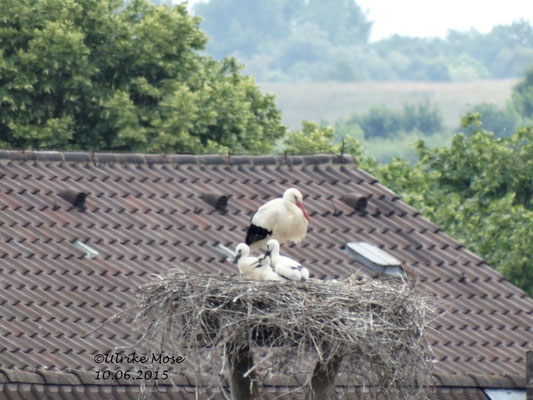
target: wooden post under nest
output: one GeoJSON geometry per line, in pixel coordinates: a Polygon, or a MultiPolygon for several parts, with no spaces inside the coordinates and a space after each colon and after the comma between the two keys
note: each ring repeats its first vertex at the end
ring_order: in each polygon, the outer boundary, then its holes
{"type": "Polygon", "coordinates": [[[317,362],[314,369],[311,381],[311,387],[307,393],[306,400],[326,400],[331,398],[331,390],[333,390],[335,386],[335,379],[342,361],[342,356],[334,356],[326,362],[318,361],[317,362]]]}
{"type": "Polygon", "coordinates": [[[258,386],[257,375],[255,371],[250,372],[247,376],[243,376],[254,366],[253,358],[253,354],[248,345],[240,346],[234,344],[227,346],[227,354],[230,370],[230,387],[232,400],[252,400],[259,399],[259,390],[258,386]]]}

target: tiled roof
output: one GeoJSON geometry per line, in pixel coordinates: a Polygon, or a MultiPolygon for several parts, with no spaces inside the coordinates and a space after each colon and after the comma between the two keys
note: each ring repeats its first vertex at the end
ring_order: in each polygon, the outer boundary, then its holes
{"type": "MultiPolygon", "coordinates": [[[[85,371],[59,372],[44,371],[30,372],[12,371],[0,369],[0,393],[5,394],[10,399],[24,399],[33,398],[90,400],[103,398],[122,399],[131,399],[138,398],[140,391],[139,385],[130,381],[114,382],[108,381],[102,384],[94,385],[94,374],[85,371]],[[85,390],[79,390],[82,385],[85,390]]],[[[488,400],[483,389],[496,387],[502,389],[509,389],[524,388],[524,378],[517,381],[506,377],[488,379],[474,375],[462,377],[442,375],[436,382],[435,389],[430,395],[431,400],[465,399],[472,400],[488,400]]],[[[169,384],[161,384],[150,389],[153,400],[188,400],[195,399],[195,391],[189,382],[178,377],[175,387],[169,384]]],[[[262,389],[262,399],[269,400],[279,399],[288,400],[299,400],[303,397],[301,392],[294,387],[286,385],[273,385],[262,389]]],[[[336,400],[367,400],[374,399],[371,387],[356,386],[358,387],[336,387],[336,400]]],[[[199,389],[199,398],[203,400],[207,398],[204,391],[199,389]]],[[[383,396],[377,399],[384,400],[383,396]]]]}
{"type": "Polygon", "coordinates": [[[0,151],[0,367],[7,371],[35,371],[38,367],[79,372],[94,370],[93,356],[115,347],[129,345],[133,340],[129,327],[124,322],[110,323],[91,335],[84,334],[134,303],[136,287],[175,267],[204,273],[235,274],[236,269],[215,246],[221,244],[232,249],[243,240],[251,214],[261,203],[281,195],[287,187],[298,187],[304,194],[304,202],[312,220],[307,236],[299,246],[284,246],[283,251],[304,262],[316,278],[331,278],[356,273],[370,275],[374,274],[342,249],[347,242],[364,241],[376,245],[403,262],[408,271],[417,275],[422,288],[435,296],[438,306],[445,312],[432,323],[434,330],[426,333],[434,353],[436,370],[439,374],[523,376],[525,369],[525,350],[533,348],[533,300],[478,257],[426,219],[347,157],[322,155],[304,157],[155,155],[0,151]],[[84,210],[72,205],[60,194],[67,189],[87,193],[84,210]],[[358,211],[342,199],[352,192],[369,200],[366,210],[358,211]],[[98,252],[97,258],[87,258],[83,250],[72,245],[77,239],[98,252]]]}

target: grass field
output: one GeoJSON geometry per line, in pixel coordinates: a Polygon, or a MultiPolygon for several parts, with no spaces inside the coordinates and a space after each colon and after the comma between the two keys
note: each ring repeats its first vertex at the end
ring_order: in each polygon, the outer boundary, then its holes
{"type": "Polygon", "coordinates": [[[518,81],[514,79],[506,80],[491,80],[460,83],[397,82],[368,82],[352,83],[330,82],[302,83],[258,83],[262,91],[276,94],[277,102],[284,115],[283,122],[292,129],[300,129],[302,120],[334,122],[336,119],[346,117],[353,113],[360,113],[364,112],[373,105],[383,104],[400,110],[405,102],[417,102],[427,99],[440,108],[446,125],[450,127],[458,126],[460,118],[469,107],[482,102],[491,103],[502,106],[509,99],[513,85],[518,81]]]}
{"type": "MultiPolygon", "coordinates": [[[[443,146],[449,143],[453,132],[460,124],[460,119],[471,106],[481,103],[492,103],[503,107],[511,95],[512,88],[518,80],[514,79],[492,80],[459,83],[403,82],[368,82],[352,83],[330,82],[302,83],[258,83],[263,91],[275,94],[279,108],[283,111],[283,122],[292,130],[300,130],[302,119],[317,122],[325,121],[332,124],[339,118],[345,118],[354,113],[363,113],[374,105],[384,104],[396,110],[402,109],[404,103],[417,103],[427,99],[440,109],[446,126],[446,133],[422,138],[430,147],[443,146]]],[[[361,140],[363,146],[369,155],[383,162],[387,162],[395,156],[415,160],[415,155],[412,144],[419,138],[414,133],[389,139],[361,140]]]]}

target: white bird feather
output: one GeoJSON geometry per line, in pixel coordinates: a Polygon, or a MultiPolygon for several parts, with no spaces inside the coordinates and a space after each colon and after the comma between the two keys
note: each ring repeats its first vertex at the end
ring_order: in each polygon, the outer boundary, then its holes
{"type": "Polygon", "coordinates": [[[289,257],[279,254],[280,246],[278,241],[274,239],[270,239],[267,243],[265,257],[269,257],[271,261],[271,265],[276,273],[283,278],[294,281],[307,280],[309,277],[309,273],[308,269],[304,267],[297,261],[289,257]]]}
{"type": "Polygon", "coordinates": [[[303,205],[302,195],[296,188],[290,188],[285,191],[282,198],[274,199],[259,207],[251,219],[251,223],[248,229],[246,237],[246,242],[251,248],[256,249],[264,246],[269,238],[275,238],[280,243],[291,241],[298,243],[305,237],[310,219],[303,205]]]}
{"type": "Polygon", "coordinates": [[[283,280],[280,276],[273,271],[270,265],[270,259],[266,257],[250,257],[249,255],[250,251],[249,246],[244,243],[241,243],[236,247],[234,263],[236,263],[243,278],[254,280],[283,280]]]}

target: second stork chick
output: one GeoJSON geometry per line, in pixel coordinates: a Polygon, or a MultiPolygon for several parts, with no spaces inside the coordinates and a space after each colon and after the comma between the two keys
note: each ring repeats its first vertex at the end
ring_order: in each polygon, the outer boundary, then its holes
{"type": "Polygon", "coordinates": [[[298,261],[286,256],[280,255],[280,243],[275,239],[270,239],[267,243],[265,257],[269,257],[271,261],[271,265],[276,273],[284,279],[295,281],[306,281],[309,277],[309,272],[307,268],[302,266],[298,261]]]}

